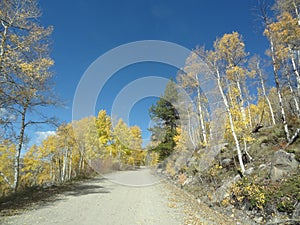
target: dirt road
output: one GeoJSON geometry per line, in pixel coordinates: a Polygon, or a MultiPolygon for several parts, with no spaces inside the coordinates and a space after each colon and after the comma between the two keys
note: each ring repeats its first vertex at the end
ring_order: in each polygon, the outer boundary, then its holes
{"type": "Polygon", "coordinates": [[[176,191],[172,190],[171,185],[164,182],[159,182],[159,179],[151,174],[150,170],[146,169],[142,169],[135,171],[129,171],[114,173],[107,176],[107,178],[100,178],[94,179],[86,183],[78,184],[74,190],[61,195],[54,201],[30,210],[16,216],[7,217],[1,220],[2,224],[35,225],[33,224],[46,225],[52,225],[56,224],[69,225],[132,225],[165,225],[188,224],[235,224],[230,221],[227,223],[225,219],[212,212],[210,216],[199,215],[196,219],[193,210],[189,201],[184,202],[176,191]]]}

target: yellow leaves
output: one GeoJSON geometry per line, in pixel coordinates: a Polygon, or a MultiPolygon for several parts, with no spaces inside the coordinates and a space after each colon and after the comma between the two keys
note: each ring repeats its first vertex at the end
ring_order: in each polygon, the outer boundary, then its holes
{"type": "Polygon", "coordinates": [[[234,81],[239,80],[244,78],[246,74],[246,70],[244,68],[237,66],[229,65],[228,69],[226,71],[227,78],[232,81],[234,81]]]}
{"type": "Polygon", "coordinates": [[[182,87],[188,89],[192,89],[199,88],[200,84],[199,85],[198,74],[200,74],[206,67],[206,66],[199,56],[196,52],[197,51],[192,51],[190,55],[187,57],[184,68],[183,69],[184,72],[178,75],[177,78],[178,81],[182,87]]]}
{"type": "Polygon", "coordinates": [[[48,136],[47,139],[43,140],[42,145],[40,147],[40,153],[45,157],[49,154],[53,154],[57,151],[58,147],[58,140],[57,136],[53,135],[52,136],[48,136]]]}
{"type": "MultiPolygon", "coordinates": [[[[290,54],[291,49],[298,48],[299,48],[298,43],[298,42],[300,38],[300,27],[298,24],[298,20],[297,18],[293,18],[289,13],[285,12],[284,12],[279,16],[277,17],[278,21],[272,23],[265,29],[264,34],[265,35],[271,40],[273,44],[276,63],[279,64],[279,62],[283,61],[289,57],[289,52],[290,54]]],[[[277,70],[278,70],[279,65],[275,65],[277,70]]]]}
{"type": "Polygon", "coordinates": [[[246,199],[250,202],[252,206],[256,206],[258,208],[262,210],[266,202],[265,187],[255,183],[251,181],[246,178],[242,179],[244,180],[239,181],[231,187],[231,190],[236,200],[236,201],[241,202],[245,200],[243,199],[246,199]]]}
{"type": "Polygon", "coordinates": [[[232,203],[230,202],[230,198],[229,197],[225,197],[221,202],[221,205],[226,207],[230,205],[228,204],[232,203]]]}
{"type": "Polygon", "coordinates": [[[171,177],[175,176],[176,172],[173,165],[171,161],[168,161],[168,162],[166,166],[166,171],[171,177]]]}
{"type": "Polygon", "coordinates": [[[129,156],[127,160],[127,164],[130,165],[135,165],[135,158],[133,156],[129,156]]]}
{"type": "Polygon", "coordinates": [[[179,127],[176,128],[176,133],[177,133],[173,138],[174,141],[176,145],[180,145],[179,144],[181,137],[181,128],[179,127]]]}
{"type": "Polygon", "coordinates": [[[116,125],[113,130],[114,130],[113,135],[114,133],[114,144],[118,155],[121,155],[122,157],[123,162],[132,165],[140,164],[144,163],[146,155],[144,151],[141,151],[142,147],[142,137],[140,128],[137,126],[128,127],[126,123],[121,119],[120,119],[116,125]]]}
{"type": "Polygon", "coordinates": [[[188,151],[188,144],[189,144],[187,140],[190,140],[190,138],[186,130],[182,130],[181,128],[176,128],[177,134],[173,137],[173,141],[174,140],[176,144],[175,149],[175,151],[180,152],[188,151]]]}
{"type": "Polygon", "coordinates": [[[208,174],[212,177],[216,177],[220,171],[223,167],[221,165],[217,164],[216,165],[210,168],[208,172],[208,174]]]}
{"type": "MultiPolygon", "coordinates": [[[[254,118],[250,118],[250,115],[245,113],[247,109],[244,105],[242,105],[239,97],[240,93],[237,87],[236,86],[232,86],[229,91],[228,96],[229,94],[231,100],[230,103],[230,113],[231,115],[234,128],[239,140],[243,140],[247,142],[248,143],[252,142],[254,140],[251,135],[251,130],[250,121],[254,118]],[[244,111],[245,115],[244,117],[243,112],[244,111]]],[[[229,119],[228,119],[225,125],[225,138],[229,141],[234,141],[231,129],[231,127],[229,119]]]]}
{"type": "MultiPolygon", "coordinates": [[[[49,58],[45,58],[41,57],[29,62],[22,60],[18,63],[18,67],[20,72],[18,75],[22,80],[28,89],[36,89],[41,88],[44,84],[45,80],[46,81],[53,76],[51,72],[49,72],[50,67],[53,66],[54,62],[53,60],[49,58]]],[[[23,93],[24,96],[27,93],[23,93]]]]}
{"type": "Polygon", "coordinates": [[[156,166],[158,164],[159,160],[159,154],[156,152],[152,151],[150,154],[150,166],[156,166]]]}
{"type": "Polygon", "coordinates": [[[243,43],[241,35],[237,32],[234,32],[230,34],[224,34],[222,38],[216,41],[215,40],[214,47],[215,49],[218,54],[218,58],[222,60],[226,60],[229,64],[233,65],[237,65],[246,57],[247,53],[245,53],[245,44],[243,43]]]}
{"type": "MultiPolygon", "coordinates": [[[[14,158],[16,150],[16,146],[9,141],[8,140],[4,140],[0,145],[0,172],[2,172],[9,180],[11,182],[13,181],[14,171],[13,173],[14,158]]],[[[8,188],[8,185],[4,180],[2,176],[0,176],[0,194],[8,188]]]]}
{"type": "Polygon", "coordinates": [[[46,153],[40,149],[42,148],[35,145],[34,144],[24,156],[23,159],[23,164],[24,164],[21,170],[23,174],[22,178],[22,182],[23,184],[28,186],[35,185],[39,185],[50,180],[49,171],[49,167],[45,166],[48,164],[47,159],[48,154],[44,154],[46,153]]]}
{"type": "Polygon", "coordinates": [[[51,67],[54,65],[54,61],[52,59],[48,58],[40,58],[35,61],[35,65],[36,71],[40,73],[41,75],[41,73],[46,71],[51,67]]]}
{"type": "MultiPolygon", "coordinates": [[[[23,155],[23,165],[21,169],[21,185],[39,185],[48,182],[63,182],[89,169],[86,165],[99,159],[105,160],[109,157],[111,160],[120,159],[122,163],[125,163],[132,166],[144,165],[148,152],[142,150],[142,134],[140,128],[137,126],[128,127],[121,119],[115,128],[113,137],[110,117],[106,115],[104,110],[99,112],[98,118],[92,117],[84,118],[81,120],[59,126],[55,134],[46,138],[39,146],[34,145],[23,155]]],[[[16,149],[14,145],[7,141],[0,145],[0,171],[4,173],[12,182],[14,175],[14,160],[16,149]]],[[[158,155],[154,153],[151,154],[152,166],[158,163],[158,155]]],[[[5,183],[0,175],[0,194],[5,183]]]]}
{"type": "Polygon", "coordinates": [[[101,110],[100,112],[99,110],[98,116],[96,119],[96,126],[100,144],[100,146],[107,146],[112,139],[112,130],[111,132],[112,127],[111,118],[107,115],[105,110],[101,110]]]}
{"type": "Polygon", "coordinates": [[[133,150],[140,150],[142,147],[142,136],[140,128],[137,126],[133,126],[131,127],[130,128],[130,140],[131,138],[130,148],[133,150]]]}
{"type": "Polygon", "coordinates": [[[19,63],[20,69],[21,69],[23,73],[32,73],[33,71],[33,65],[29,63],[21,63],[20,65],[19,63]]]}

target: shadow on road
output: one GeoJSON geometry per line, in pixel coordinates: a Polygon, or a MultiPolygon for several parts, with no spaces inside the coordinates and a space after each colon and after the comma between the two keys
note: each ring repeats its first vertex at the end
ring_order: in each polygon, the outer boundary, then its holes
{"type": "Polygon", "coordinates": [[[72,187],[72,190],[65,193],[65,195],[77,196],[93,194],[106,193],[110,193],[110,191],[106,188],[103,186],[91,184],[79,184],[81,185],[76,185],[72,187]]]}
{"type": "Polygon", "coordinates": [[[13,195],[0,199],[0,216],[10,216],[20,214],[25,210],[32,209],[38,207],[47,206],[53,204],[58,201],[64,200],[64,196],[78,196],[94,194],[105,194],[110,193],[109,189],[100,184],[103,183],[108,179],[101,177],[96,177],[82,181],[78,181],[67,184],[59,185],[58,186],[54,185],[49,187],[44,188],[40,187],[31,187],[17,193],[13,195]]]}

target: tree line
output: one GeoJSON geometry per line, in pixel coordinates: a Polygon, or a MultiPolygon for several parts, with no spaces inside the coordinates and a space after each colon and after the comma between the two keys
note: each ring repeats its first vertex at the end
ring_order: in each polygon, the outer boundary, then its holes
{"type": "Polygon", "coordinates": [[[155,164],[157,156],[154,152],[150,157],[142,148],[141,129],[137,126],[130,127],[120,119],[113,127],[111,119],[102,109],[96,117],[83,118],[79,121],[59,125],[57,118],[49,117],[42,113],[48,108],[61,105],[59,99],[54,93],[53,75],[52,68],[54,61],[50,56],[52,26],[44,27],[38,22],[41,15],[37,0],[0,0],[0,130],[0,194],[16,191],[21,187],[59,183],[64,182],[81,175],[90,173],[95,170],[114,166],[119,169],[126,166],[135,166],[145,164],[146,156],[149,164],[155,164]],[[39,124],[51,124],[58,127],[54,135],[49,136],[38,145],[34,145],[25,151],[25,144],[28,140],[27,135],[28,127],[39,124]]]}
{"type": "MultiPolygon", "coordinates": [[[[51,185],[65,182],[82,175],[89,175],[95,172],[101,173],[115,170],[133,168],[146,164],[153,165],[157,164],[158,155],[152,154],[148,156],[148,152],[142,149],[142,140],[141,131],[138,126],[130,127],[120,118],[114,127],[112,124],[111,117],[107,115],[105,110],[100,110],[97,117],[92,116],[67,124],[63,124],[59,126],[54,134],[49,136],[38,145],[34,144],[20,159],[20,167],[19,184],[22,188],[27,187],[41,185],[51,185]]],[[[3,174],[1,182],[1,191],[5,193],[10,191],[13,187],[12,182],[14,178],[14,159],[17,149],[15,144],[9,140],[5,140],[1,147],[0,162],[0,169],[3,174]]]]}

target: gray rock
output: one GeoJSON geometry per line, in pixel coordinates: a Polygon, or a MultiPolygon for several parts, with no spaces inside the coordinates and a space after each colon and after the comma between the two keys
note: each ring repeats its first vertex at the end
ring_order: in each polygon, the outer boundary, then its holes
{"type": "Polygon", "coordinates": [[[197,166],[197,158],[193,156],[193,157],[190,158],[188,162],[188,167],[197,166]]]}
{"type": "Polygon", "coordinates": [[[213,196],[212,198],[212,202],[215,203],[220,203],[222,200],[230,195],[229,191],[231,186],[237,182],[237,181],[241,179],[242,178],[238,175],[237,174],[234,178],[226,182],[219,188],[215,191],[213,196]]]}
{"type": "Polygon", "coordinates": [[[261,224],[263,221],[263,217],[255,217],[254,220],[256,223],[261,224]]]}
{"type": "Polygon", "coordinates": [[[277,210],[276,205],[275,206],[273,202],[273,204],[269,202],[268,201],[264,208],[265,213],[268,215],[272,215],[271,218],[275,213],[276,215],[277,210]]]}
{"type": "Polygon", "coordinates": [[[162,174],[163,170],[160,168],[155,171],[159,174],[162,174]]]}
{"type": "Polygon", "coordinates": [[[268,144],[266,143],[261,143],[260,147],[264,149],[268,148],[268,144]]]}
{"type": "Polygon", "coordinates": [[[261,170],[263,170],[267,167],[266,164],[262,164],[260,165],[259,165],[258,169],[261,170]]]}
{"type": "Polygon", "coordinates": [[[232,159],[226,158],[222,160],[221,163],[222,167],[226,167],[230,165],[232,163],[232,159]]]}
{"type": "Polygon", "coordinates": [[[202,156],[196,161],[198,162],[197,167],[199,171],[199,172],[203,172],[207,170],[212,164],[213,166],[214,161],[216,157],[221,151],[221,150],[224,146],[224,144],[216,144],[218,145],[211,146],[204,149],[199,150],[199,154],[202,156]]]}
{"type": "Polygon", "coordinates": [[[254,168],[252,167],[251,167],[245,171],[244,174],[246,175],[250,175],[254,172],[254,168]]]}
{"type": "Polygon", "coordinates": [[[272,158],[271,165],[270,177],[273,182],[282,178],[286,175],[297,170],[299,165],[299,162],[295,159],[295,155],[291,153],[288,153],[282,150],[280,150],[275,152],[272,158]]]}
{"type": "Polygon", "coordinates": [[[299,202],[295,208],[294,212],[293,213],[293,217],[292,215],[293,219],[300,219],[300,204],[299,202]]]}
{"type": "Polygon", "coordinates": [[[180,169],[187,165],[189,157],[188,159],[188,155],[182,154],[178,156],[174,161],[175,161],[174,165],[174,169],[178,174],[179,170],[182,170],[180,169]]]}

